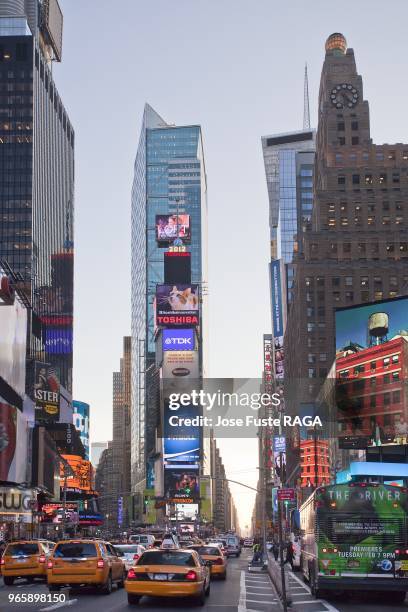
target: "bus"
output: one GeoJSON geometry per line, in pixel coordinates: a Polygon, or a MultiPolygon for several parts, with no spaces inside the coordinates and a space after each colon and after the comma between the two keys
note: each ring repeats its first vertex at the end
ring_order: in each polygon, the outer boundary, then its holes
{"type": "Polygon", "coordinates": [[[364,591],[389,592],[390,599],[397,603],[403,602],[408,590],[408,555],[407,522],[408,502],[407,488],[394,485],[354,482],[320,487],[316,489],[300,508],[301,550],[301,570],[311,589],[312,595],[318,598],[328,591],[364,591]]]}

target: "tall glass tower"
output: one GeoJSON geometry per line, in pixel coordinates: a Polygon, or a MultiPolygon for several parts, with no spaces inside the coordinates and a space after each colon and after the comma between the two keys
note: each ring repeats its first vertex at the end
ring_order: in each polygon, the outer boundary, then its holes
{"type": "Polygon", "coordinates": [[[52,61],[61,61],[62,45],[62,13],[56,0],[5,0],[0,3],[0,260],[15,273],[33,308],[34,321],[31,327],[44,342],[44,350],[32,339],[27,381],[27,394],[33,394],[34,361],[51,365],[65,388],[72,393],[73,313],[73,269],[74,263],[73,234],[74,188],[74,131],[52,76],[52,61]]]}
{"type": "MultiPolygon", "coordinates": [[[[144,111],[142,127],[135,163],[132,196],[131,246],[132,254],[132,302],[131,306],[132,328],[132,403],[131,426],[131,470],[132,490],[136,495],[136,517],[141,506],[142,493],[146,486],[147,459],[155,447],[155,432],[158,420],[158,406],[153,392],[155,355],[153,298],[155,294],[156,285],[164,282],[164,249],[158,246],[156,238],[156,215],[175,214],[189,214],[191,226],[191,280],[202,287],[203,279],[207,278],[206,237],[207,231],[206,178],[201,129],[199,125],[185,126],[174,126],[168,124],[147,104],[144,111]]],[[[205,320],[205,307],[201,317],[205,320]]],[[[203,346],[208,345],[203,338],[203,346]]]]}

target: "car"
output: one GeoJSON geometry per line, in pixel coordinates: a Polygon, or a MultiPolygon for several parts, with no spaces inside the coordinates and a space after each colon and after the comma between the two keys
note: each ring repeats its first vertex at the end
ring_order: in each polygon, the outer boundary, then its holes
{"type": "Polygon", "coordinates": [[[148,550],[144,552],[134,567],[129,570],[125,583],[125,587],[130,605],[137,605],[143,596],[160,597],[186,597],[193,598],[200,605],[204,605],[206,596],[210,594],[210,573],[208,564],[202,560],[196,551],[187,549],[167,550],[148,550]]]}
{"type": "Polygon", "coordinates": [[[161,549],[175,549],[180,548],[180,544],[178,539],[177,536],[171,533],[167,533],[163,538],[161,545],[161,549]]]}
{"type": "Polygon", "coordinates": [[[141,555],[146,549],[145,547],[139,544],[115,544],[114,548],[115,548],[119,555],[122,559],[124,563],[126,570],[129,570],[135,563],[139,559],[141,555]]]}
{"type": "Polygon", "coordinates": [[[207,545],[212,546],[219,547],[223,555],[226,556],[226,550],[225,546],[223,542],[218,540],[213,540],[215,541],[209,541],[207,545]]]}
{"type": "Polygon", "coordinates": [[[111,593],[113,584],[116,583],[118,588],[123,587],[126,576],[126,566],[112,544],[103,540],[91,539],[72,539],[59,541],[56,545],[47,563],[47,583],[50,591],[57,591],[63,586],[67,585],[72,587],[85,586],[97,586],[102,593],[107,595],[111,593]]]}
{"type": "Polygon", "coordinates": [[[188,548],[196,551],[204,561],[208,562],[210,569],[210,573],[211,577],[218,577],[223,580],[225,580],[227,576],[227,558],[223,555],[221,550],[219,547],[208,545],[193,545],[188,548]]]}
{"type": "Polygon", "coordinates": [[[235,557],[239,557],[241,553],[241,548],[240,541],[238,537],[234,535],[228,535],[226,539],[226,548],[227,556],[230,556],[235,555],[235,557]]]}
{"type": "Polygon", "coordinates": [[[253,538],[245,538],[244,541],[243,546],[246,548],[252,548],[254,544],[254,542],[253,538]]]}
{"type": "Polygon", "coordinates": [[[11,586],[16,578],[27,578],[31,583],[36,578],[40,578],[46,581],[46,567],[47,561],[51,553],[53,543],[46,540],[22,540],[8,543],[5,549],[0,562],[1,572],[5,586],[11,586]]]}
{"type": "Polygon", "coordinates": [[[153,548],[155,544],[155,536],[150,534],[137,534],[135,535],[131,535],[129,538],[129,543],[134,544],[139,544],[143,545],[146,549],[151,548],[153,548]]]}

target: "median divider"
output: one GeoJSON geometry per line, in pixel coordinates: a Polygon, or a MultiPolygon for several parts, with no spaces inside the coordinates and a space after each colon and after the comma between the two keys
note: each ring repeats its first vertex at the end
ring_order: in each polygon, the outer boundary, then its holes
{"type": "MultiPolygon", "coordinates": [[[[276,562],[273,556],[268,551],[268,572],[275,588],[278,594],[281,599],[283,598],[282,588],[281,569],[280,563],[276,562]]],[[[286,563],[284,566],[285,577],[285,581],[286,601],[288,606],[292,606],[292,597],[290,588],[289,577],[289,569],[286,563]]]]}

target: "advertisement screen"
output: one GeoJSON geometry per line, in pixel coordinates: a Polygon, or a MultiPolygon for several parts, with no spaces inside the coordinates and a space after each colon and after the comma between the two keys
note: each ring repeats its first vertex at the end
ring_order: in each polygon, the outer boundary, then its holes
{"type": "Polygon", "coordinates": [[[408,445],[408,400],[406,374],[408,359],[408,297],[403,297],[336,310],[336,413],[333,417],[340,423],[339,448],[360,448],[364,440],[368,446],[399,445],[408,445]]]}
{"type": "Polygon", "coordinates": [[[162,345],[163,351],[183,351],[194,350],[195,346],[195,333],[194,329],[163,329],[162,341],[162,345]]]}
{"type": "Polygon", "coordinates": [[[171,498],[183,500],[188,499],[197,500],[199,496],[199,473],[198,466],[193,467],[190,463],[176,468],[171,466],[165,466],[164,475],[165,495],[171,498]]]}
{"type": "MultiPolygon", "coordinates": [[[[73,474],[68,476],[67,481],[67,490],[71,492],[89,492],[92,490],[93,470],[90,462],[81,458],[80,456],[74,455],[61,455],[68,462],[73,474]]],[[[64,482],[64,467],[61,463],[60,479],[61,477],[61,489],[63,488],[64,482]]]]}
{"type": "Polygon", "coordinates": [[[173,393],[181,393],[189,391],[197,386],[199,379],[199,356],[198,351],[168,351],[163,353],[162,375],[163,397],[167,398],[173,393]]]}
{"type": "Polygon", "coordinates": [[[166,246],[173,243],[177,239],[181,239],[184,244],[189,244],[191,240],[190,215],[186,214],[174,214],[168,215],[156,215],[156,239],[159,246],[166,246]]]}
{"type": "Polygon", "coordinates": [[[0,396],[0,480],[21,483],[27,481],[27,476],[26,472],[28,457],[28,434],[27,423],[22,413],[15,407],[3,402],[0,396]]]}
{"type": "Polygon", "coordinates": [[[90,408],[88,403],[73,400],[73,424],[80,435],[80,438],[85,450],[85,459],[89,460],[89,412],[90,408]]]}
{"type": "MultiPolygon", "coordinates": [[[[188,285],[191,284],[191,252],[173,252],[169,251],[164,253],[164,283],[173,285],[184,284],[188,285]]],[[[185,247],[172,247],[175,248],[187,248],[185,247]]]]}
{"type": "Polygon", "coordinates": [[[179,503],[181,504],[176,504],[176,508],[174,513],[172,513],[171,518],[173,520],[184,521],[193,521],[197,520],[198,514],[198,504],[183,504],[179,503]]]}
{"type": "Polygon", "coordinates": [[[59,377],[56,368],[50,366],[44,363],[35,362],[34,395],[36,406],[36,419],[44,421],[58,421],[60,413],[60,386],[59,377]]]}
{"type": "MultiPolygon", "coordinates": [[[[40,522],[49,523],[53,523],[57,524],[63,522],[63,516],[64,508],[62,502],[58,502],[52,503],[43,504],[40,509],[43,514],[40,522]]],[[[66,520],[72,523],[78,523],[78,504],[74,502],[66,502],[65,506],[66,520]]]]}
{"type": "Polygon", "coordinates": [[[16,299],[13,305],[0,305],[0,328],[1,332],[0,351],[0,375],[18,394],[22,395],[25,393],[26,357],[27,319],[27,311],[16,299]]]}
{"type": "Polygon", "coordinates": [[[72,328],[66,327],[47,327],[45,337],[46,352],[49,354],[70,354],[73,350],[73,332],[72,328]]]}
{"type": "Polygon", "coordinates": [[[173,327],[190,327],[199,325],[199,293],[197,284],[187,285],[184,284],[172,285],[158,285],[156,289],[156,322],[158,326],[173,327]]]}

